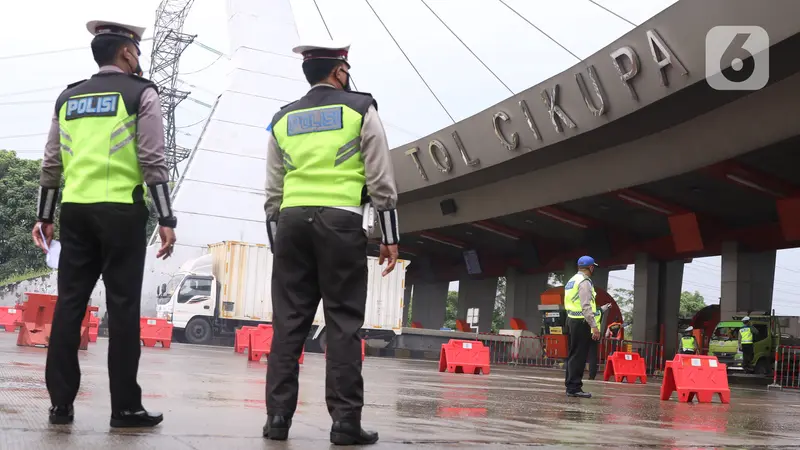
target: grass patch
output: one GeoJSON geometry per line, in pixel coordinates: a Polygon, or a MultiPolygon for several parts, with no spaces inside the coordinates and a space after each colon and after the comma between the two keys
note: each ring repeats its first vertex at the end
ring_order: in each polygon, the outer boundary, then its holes
{"type": "Polygon", "coordinates": [[[10,277],[0,281],[0,287],[19,282],[42,276],[49,274],[54,271],[48,268],[39,269],[16,275],[10,277]]]}

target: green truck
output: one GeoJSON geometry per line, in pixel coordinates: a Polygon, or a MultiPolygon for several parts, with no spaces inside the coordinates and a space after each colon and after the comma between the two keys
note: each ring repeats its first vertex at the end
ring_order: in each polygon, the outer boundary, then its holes
{"type": "MultiPolygon", "coordinates": [[[[751,368],[756,374],[765,375],[771,374],[776,349],[781,343],[781,331],[777,317],[770,315],[750,315],[751,324],[754,329],[754,354],[751,368]]],[[[722,321],[718,323],[710,339],[708,354],[717,356],[718,360],[727,365],[728,370],[735,371],[742,371],[742,354],[738,344],[739,330],[743,325],[741,320],[745,315],[733,316],[732,321],[722,321]]],[[[797,345],[793,342],[785,342],[784,345],[797,345]]]]}

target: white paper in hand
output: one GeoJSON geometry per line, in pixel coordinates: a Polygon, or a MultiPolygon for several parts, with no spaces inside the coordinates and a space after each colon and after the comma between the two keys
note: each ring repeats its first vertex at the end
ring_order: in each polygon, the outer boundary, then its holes
{"type": "Polygon", "coordinates": [[[46,263],[50,268],[54,269],[58,269],[58,265],[60,256],[61,247],[59,241],[53,240],[50,245],[48,251],[46,255],[46,263]]]}
{"type": "Polygon", "coordinates": [[[57,269],[59,260],[61,247],[59,241],[53,240],[49,246],[41,228],[40,229],[40,234],[41,238],[46,250],[46,263],[49,268],[57,269]]]}

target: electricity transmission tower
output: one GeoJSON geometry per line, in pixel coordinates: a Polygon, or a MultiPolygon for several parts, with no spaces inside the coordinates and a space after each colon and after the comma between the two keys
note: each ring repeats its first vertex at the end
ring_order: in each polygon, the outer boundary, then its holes
{"type": "Polygon", "coordinates": [[[191,92],[176,89],[179,61],[181,54],[194,40],[196,36],[182,33],[184,22],[192,5],[195,0],[162,0],[156,12],[156,20],[154,28],[154,41],[151,59],[150,78],[158,87],[164,123],[165,143],[165,153],[171,181],[176,181],[179,176],[177,164],[189,157],[190,149],[176,145],[175,130],[175,109],[191,92]]]}

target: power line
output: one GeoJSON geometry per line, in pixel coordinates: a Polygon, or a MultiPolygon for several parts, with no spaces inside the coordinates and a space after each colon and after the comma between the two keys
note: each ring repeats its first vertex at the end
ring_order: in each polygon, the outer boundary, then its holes
{"type": "Polygon", "coordinates": [[[178,75],[189,75],[198,73],[204,71],[208,69],[214,65],[219,61],[220,61],[223,56],[224,55],[219,55],[215,60],[206,66],[200,69],[194,71],[181,73],[178,75]]]}
{"type": "Polygon", "coordinates": [[[208,119],[210,117],[204,117],[204,118],[194,123],[188,125],[178,126],[177,125],[176,129],[180,129],[189,128],[197,125],[202,123],[208,119]]]}
{"type": "Polygon", "coordinates": [[[54,100],[50,99],[52,100],[25,100],[5,102],[0,102],[0,106],[16,105],[31,104],[35,104],[54,103],[54,100]]]}
{"type": "Polygon", "coordinates": [[[9,97],[28,94],[33,93],[42,92],[59,89],[65,89],[66,85],[53,86],[52,87],[32,89],[23,91],[18,91],[6,93],[0,93],[0,98],[9,97]]]}
{"type": "MultiPolygon", "coordinates": [[[[81,46],[77,47],[66,48],[36,52],[27,53],[11,55],[0,56],[0,60],[5,60],[39,56],[81,50],[88,50],[91,48],[87,46],[81,46]]],[[[142,39],[142,42],[154,39],[151,37],[147,37],[149,38],[142,39]]]]}
{"type": "Polygon", "coordinates": [[[425,0],[421,0],[422,4],[426,6],[428,9],[457,40],[480,62],[513,96],[516,93],[508,86],[507,86],[497,74],[489,68],[487,64],[460,38],[444,21],[428,4],[425,0]]]}
{"type": "Polygon", "coordinates": [[[375,16],[384,28],[408,62],[417,74],[433,96],[454,124],[456,121],[433,90],[402,48],[397,41],[386,25],[377,13],[368,0],[365,1],[375,16]]]}
{"type": "Polygon", "coordinates": [[[32,137],[45,136],[49,133],[44,132],[46,133],[42,133],[22,134],[18,135],[0,136],[0,139],[8,139],[25,138],[32,137]]]}
{"type": "Polygon", "coordinates": [[[582,61],[582,59],[572,52],[559,42],[545,32],[526,18],[521,14],[502,0],[497,0],[534,28],[542,34],[574,57],[579,61],[582,61]]]}
{"type": "Polygon", "coordinates": [[[609,13],[626,22],[635,27],[637,26],[636,24],[625,18],[615,12],[604,6],[598,3],[594,0],[588,0],[588,1],[596,6],[597,6],[609,13]]]}

